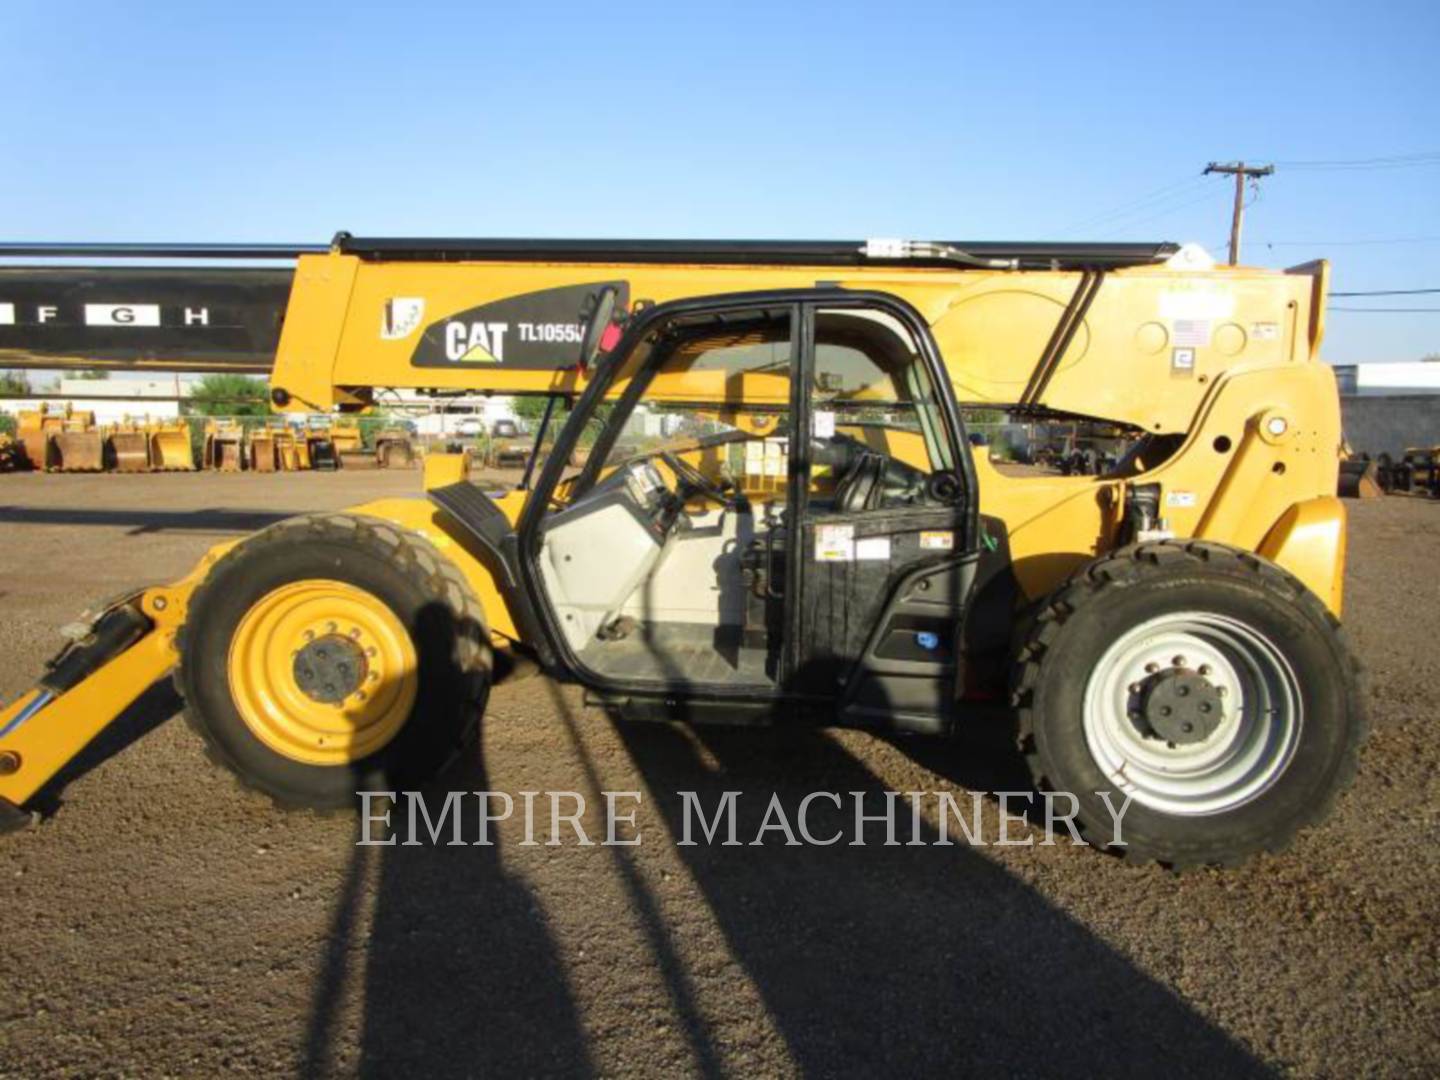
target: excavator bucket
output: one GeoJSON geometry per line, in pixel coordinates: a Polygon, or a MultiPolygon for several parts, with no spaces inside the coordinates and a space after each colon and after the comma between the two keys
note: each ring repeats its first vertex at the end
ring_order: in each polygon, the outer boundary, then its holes
{"type": "Polygon", "coordinates": [[[148,437],[151,467],[161,471],[193,471],[195,467],[189,427],[183,422],[176,424],[159,424],[151,427],[148,437]]]}
{"type": "Polygon", "coordinates": [[[282,471],[295,471],[301,468],[293,434],[289,431],[275,430],[272,435],[275,448],[276,464],[278,469],[282,471]]]}
{"type": "Polygon", "coordinates": [[[243,459],[241,443],[238,439],[231,439],[219,438],[215,443],[214,468],[219,471],[232,472],[242,471],[243,465],[243,459]]]}
{"type": "Polygon", "coordinates": [[[51,432],[60,426],[60,419],[52,415],[43,407],[37,410],[21,410],[17,425],[17,438],[22,455],[29,468],[43,471],[47,466],[49,453],[48,446],[51,432]]]}
{"type": "Polygon", "coordinates": [[[411,468],[415,461],[415,449],[407,433],[400,429],[388,428],[377,432],[375,436],[375,462],[379,468],[411,468]]]}
{"type": "Polygon", "coordinates": [[[249,442],[249,463],[252,470],[259,472],[275,472],[277,467],[277,447],[273,435],[267,431],[257,431],[251,434],[249,442]]]}
{"type": "Polygon", "coordinates": [[[338,423],[331,428],[330,439],[337,455],[356,454],[362,452],[363,446],[362,436],[358,425],[338,423]]]}
{"type": "Polygon", "coordinates": [[[307,453],[310,463],[310,467],[316,470],[334,471],[340,467],[340,459],[333,441],[328,437],[312,435],[306,439],[307,453]]]}
{"type": "Polygon", "coordinates": [[[55,471],[68,472],[98,472],[104,469],[104,440],[101,432],[93,426],[93,417],[88,424],[82,414],[65,422],[65,429],[53,435],[50,440],[49,467],[55,471]]]}
{"type": "Polygon", "coordinates": [[[1378,466],[1375,461],[1360,459],[1349,459],[1341,462],[1339,474],[1338,494],[1343,497],[1365,499],[1382,497],[1385,493],[1380,484],[1378,466]]]}
{"type": "Polygon", "coordinates": [[[207,423],[204,442],[203,465],[204,469],[228,472],[239,472],[244,466],[243,437],[238,425],[212,422],[207,423]]]}
{"type": "Polygon", "coordinates": [[[118,428],[109,435],[110,459],[116,472],[128,473],[147,472],[151,467],[148,437],[143,430],[118,428]]]}

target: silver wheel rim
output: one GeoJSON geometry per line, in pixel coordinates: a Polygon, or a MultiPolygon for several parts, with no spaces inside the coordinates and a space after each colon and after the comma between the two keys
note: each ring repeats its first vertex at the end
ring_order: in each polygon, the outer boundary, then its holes
{"type": "Polygon", "coordinates": [[[1193,816],[1227,812],[1256,798],[1279,778],[1294,756],[1303,720],[1301,692],[1292,668],[1278,648],[1265,635],[1234,619],[1205,612],[1182,612],[1155,618],[1128,631],[1106,650],[1088,680],[1083,707],[1084,733],[1090,753],[1104,776],[1137,803],[1165,813],[1193,816]],[[1147,728],[1142,709],[1146,685],[1177,671],[1197,672],[1209,682],[1221,703],[1221,717],[1215,729],[1200,740],[1176,745],[1147,728]]]}

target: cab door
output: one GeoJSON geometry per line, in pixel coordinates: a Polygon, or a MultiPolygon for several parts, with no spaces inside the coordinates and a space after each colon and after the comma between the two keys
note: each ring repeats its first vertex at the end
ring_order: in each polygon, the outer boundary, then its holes
{"type": "Polygon", "coordinates": [[[960,419],[937,350],[922,319],[907,304],[879,294],[856,294],[807,304],[803,310],[796,399],[797,422],[810,436],[796,465],[796,559],[789,597],[790,689],[805,697],[832,697],[840,720],[938,731],[949,721],[963,673],[959,633],[973,582],[977,553],[977,509],[973,476],[960,419]]]}

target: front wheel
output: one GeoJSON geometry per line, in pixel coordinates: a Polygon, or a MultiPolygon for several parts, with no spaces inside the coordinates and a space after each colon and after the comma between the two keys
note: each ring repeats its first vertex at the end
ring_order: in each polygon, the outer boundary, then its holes
{"type": "Polygon", "coordinates": [[[1087,567],[1047,602],[1022,647],[1016,681],[1021,747],[1041,788],[1074,795],[1086,840],[1177,867],[1236,863],[1258,851],[1282,849],[1300,829],[1325,817],[1354,775],[1365,726],[1359,668],[1333,618],[1304,586],[1279,568],[1251,554],[1206,542],[1166,542],[1128,548],[1087,567]]]}
{"type": "Polygon", "coordinates": [[[332,809],[354,803],[357,791],[411,789],[443,769],[474,732],[488,692],[491,655],[482,612],[460,573],[426,540],[380,519],[338,514],[293,518],[247,538],[220,559],[191,597],[180,639],[181,661],[177,677],[189,718],[215,758],[243,782],[287,805],[332,809]]]}

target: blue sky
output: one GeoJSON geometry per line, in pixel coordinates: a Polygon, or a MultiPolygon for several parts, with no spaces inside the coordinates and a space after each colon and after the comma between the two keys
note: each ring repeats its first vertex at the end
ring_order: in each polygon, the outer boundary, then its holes
{"type": "MultiPolygon", "coordinates": [[[[0,80],[8,107],[0,124],[0,235],[7,239],[322,241],[341,228],[360,234],[1195,240],[1223,252],[1231,194],[1225,180],[1197,177],[1208,159],[1304,162],[1384,158],[1440,151],[1440,3],[1073,3],[579,4],[66,3],[61,0],[6,0],[0,7],[0,80]]],[[[1279,167],[1247,214],[1245,261],[1284,266],[1322,255],[1335,261],[1337,290],[1440,287],[1440,161],[1415,167],[1279,167]]],[[[1413,359],[1440,350],[1440,314],[1334,314],[1326,351],[1332,361],[1413,359]]],[[[1434,295],[1369,301],[1372,306],[1440,307],[1434,295]]]]}

